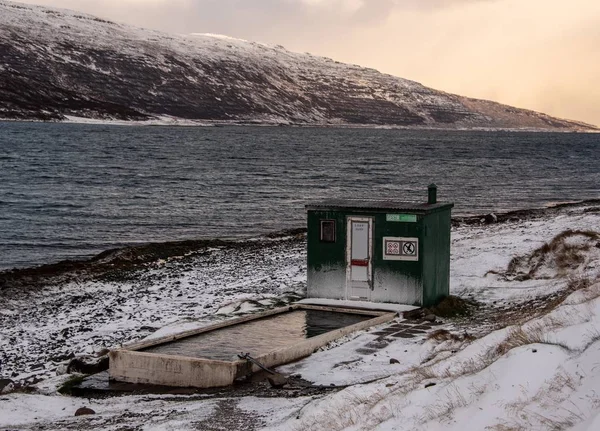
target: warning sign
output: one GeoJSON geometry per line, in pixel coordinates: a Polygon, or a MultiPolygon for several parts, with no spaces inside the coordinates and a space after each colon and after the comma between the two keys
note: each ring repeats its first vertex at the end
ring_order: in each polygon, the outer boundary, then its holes
{"type": "Polygon", "coordinates": [[[383,256],[384,260],[395,260],[418,261],[418,238],[388,237],[383,237],[384,245],[383,256]]]}
{"type": "Polygon", "coordinates": [[[384,254],[397,256],[401,254],[400,251],[401,243],[398,241],[387,240],[389,241],[386,241],[386,250],[384,254]]]}
{"type": "Polygon", "coordinates": [[[414,256],[416,251],[416,243],[414,242],[404,242],[403,245],[403,254],[406,255],[414,256]]]}

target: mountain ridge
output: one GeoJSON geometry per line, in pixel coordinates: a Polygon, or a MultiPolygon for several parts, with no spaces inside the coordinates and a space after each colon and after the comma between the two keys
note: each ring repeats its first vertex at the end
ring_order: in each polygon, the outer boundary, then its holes
{"type": "Polygon", "coordinates": [[[376,126],[457,129],[518,129],[560,131],[596,131],[595,126],[484,100],[469,98],[431,89],[419,83],[366,68],[308,54],[293,53],[280,46],[271,46],[218,35],[196,34],[181,36],[143,29],[64,9],[50,8],[0,0],[0,119],[55,121],[64,121],[74,117],[97,120],[152,121],[168,118],[177,121],[244,124],[334,126],[376,126]]]}

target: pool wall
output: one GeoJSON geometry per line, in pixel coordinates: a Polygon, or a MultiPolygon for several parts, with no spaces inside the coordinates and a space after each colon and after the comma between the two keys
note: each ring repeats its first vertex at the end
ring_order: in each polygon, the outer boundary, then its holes
{"type": "Polygon", "coordinates": [[[205,327],[130,345],[109,353],[110,362],[109,369],[110,379],[125,382],[180,387],[204,388],[229,386],[238,378],[260,369],[255,365],[250,365],[246,360],[224,361],[144,352],[140,350],[227,327],[244,323],[295,310],[316,310],[340,313],[360,314],[374,317],[369,319],[310,338],[296,344],[272,351],[254,358],[266,367],[272,367],[291,362],[310,355],[319,348],[339,338],[354,332],[391,321],[398,315],[394,312],[340,308],[299,304],[229,320],[205,327]]]}

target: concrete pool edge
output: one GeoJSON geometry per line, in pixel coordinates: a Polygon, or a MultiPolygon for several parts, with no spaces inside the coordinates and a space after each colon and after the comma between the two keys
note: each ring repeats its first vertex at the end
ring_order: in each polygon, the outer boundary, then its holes
{"type": "Polygon", "coordinates": [[[272,367],[288,363],[310,355],[330,342],[354,332],[391,321],[396,317],[398,313],[381,311],[307,305],[308,304],[294,304],[289,306],[224,321],[209,326],[130,345],[110,352],[109,376],[111,380],[178,387],[190,387],[203,388],[229,386],[238,378],[260,369],[255,365],[250,365],[246,360],[228,361],[141,352],[140,350],[208,332],[288,312],[302,309],[366,315],[372,318],[313,337],[299,343],[268,352],[255,358],[266,367],[272,367]]]}

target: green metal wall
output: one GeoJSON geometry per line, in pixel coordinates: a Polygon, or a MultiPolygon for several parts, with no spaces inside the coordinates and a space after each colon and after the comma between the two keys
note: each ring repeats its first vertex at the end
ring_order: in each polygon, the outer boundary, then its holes
{"type": "Polygon", "coordinates": [[[307,272],[308,296],[315,298],[345,299],[346,272],[345,263],[346,230],[345,228],[346,218],[344,213],[337,211],[309,211],[307,219],[307,272]],[[332,243],[320,242],[320,220],[336,220],[336,242],[332,243]]]}
{"type": "Polygon", "coordinates": [[[373,217],[374,223],[373,248],[373,286],[371,301],[376,302],[388,302],[424,306],[433,305],[449,294],[450,220],[450,208],[426,214],[417,215],[417,222],[386,222],[386,214],[396,213],[392,210],[365,210],[338,209],[334,210],[309,210],[307,219],[308,235],[307,245],[308,257],[308,297],[346,299],[346,240],[347,216],[373,217]],[[419,261],[383,260],[383,237],[415,237],[419,239],[419,261]],[[320,220],[336,220],[336,243],[327,243],[320,241],[320,220]]]}
{"type": "Polygon", "coordinates": [[[431,306],[436,304],[449,294],[450,270],[451,224],[451,214],[449,210],[430,214],[424,220],[423,227],[425,232],[424,239],[424,243],[422,248],[423,254],[423,278],[424,282],[423,299],[423,306],[431,306]]]}
{"type": "Polygon", "coordinates": [[[372,214],[375,218],[373,267],[374,285],[372,296],[373,302],[383,302],[402,303],[412,305],[420,305],[422,301],[422,270],[421,245],[419,247],[419,261],[412,261],[384,260],[383,237],[415,237],[419,239],[419,245],[422,243],[422,216],[417,216],[417,222],[386,222],[386,215],[395,211],[388,211],[372,214]]]}

